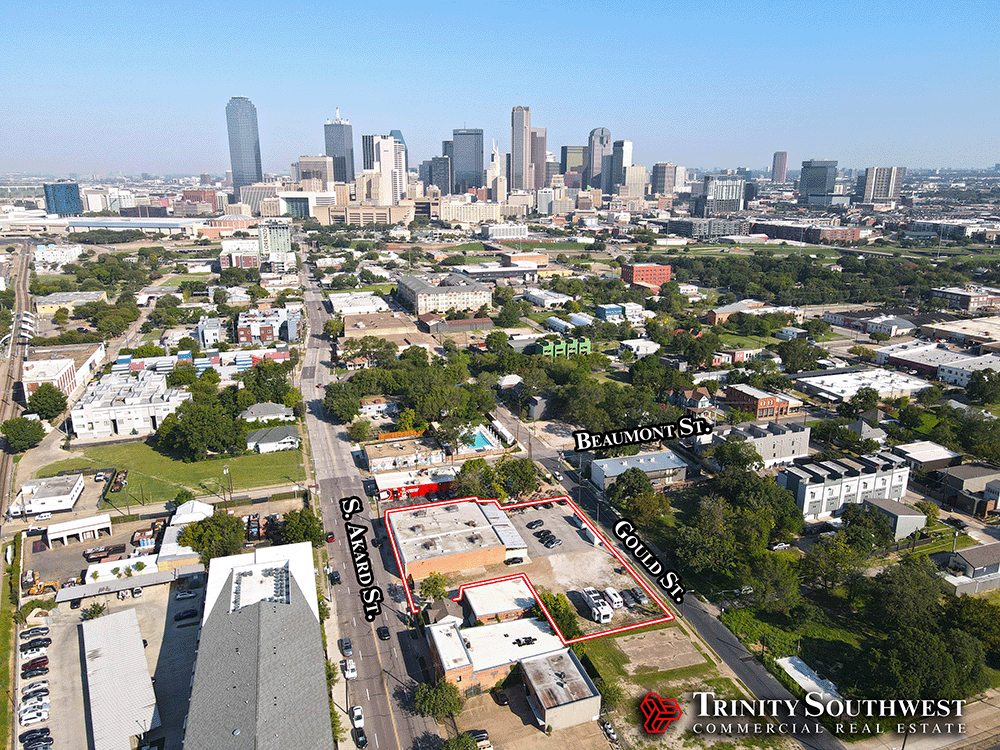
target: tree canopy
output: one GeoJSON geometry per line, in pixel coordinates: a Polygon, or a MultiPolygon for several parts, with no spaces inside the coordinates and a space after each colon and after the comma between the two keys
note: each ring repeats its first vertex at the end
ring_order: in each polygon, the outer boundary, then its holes
{"type": "Polygon", "coordinates": [[[0,432],[5,437],[8,449],[15,453],[23,452],[40,443],[45,436],[45,432],[40,422],[22,417],[18,417],[7,420],[0,425],[0,432]]]}
{"type": "Polygon", "coordinates": [[[208,566],[212,558],[234,555],[241,551],[244,537],[244,528],[240,517],[217,510],[212,516],[187,525],[180,534],[178,542],[200,553],[202,563],[208,566]]]}
{"type": "Polygon", "coordinates": [[[42,383],[28,399],[27,403],[28,411],[36,414],[43,419],[52,419],[63,413],[67,406],[67,397],[60,389],[50,383],[42,383]]]}

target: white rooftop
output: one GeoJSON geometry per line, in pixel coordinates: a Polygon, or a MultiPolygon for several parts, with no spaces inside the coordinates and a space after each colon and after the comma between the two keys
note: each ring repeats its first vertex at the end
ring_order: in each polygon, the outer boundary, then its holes
{"type": "Polygon", "coordinates": [[[485,622],[488,618],[500,613],[530,609],[537,602],[523,579],[517,578],[509,580],[495,582],[469,587],[464,590],[464,599],[469,605],[475,618],[485,622]]]}
{"type": "Polygon", "coordinates": [[[458,630],[464,640],[463,648],[471,659],[474,672],[482,671],[505,665],[511,665],[521,660],[565,648],[546,620],[526,618],[458,630]],[[528,645],[518,646],[514,641],[527,637],[535,638],[535,642],[528,645]]]}
{"type": "Polygon", "coordinates": [[[881,397],[897,396],[920,392],[931,386],[927,381],[898,372],[879,369],[872,369],[858,372],[810,376],[797,379],[800,383],[816,390],[819,394],[840,400],[847,400],[857,393],[862,387],[870,387],[875,389],[881,397]]]}
{"type": "Polygon", "coordinates": [[[918,441],[909,444],[897,445],[894,449],[897,453],[905,458],[916,462],[923,463],[945,459],[950,460],[962,455],[930,441],[918,441]]]}

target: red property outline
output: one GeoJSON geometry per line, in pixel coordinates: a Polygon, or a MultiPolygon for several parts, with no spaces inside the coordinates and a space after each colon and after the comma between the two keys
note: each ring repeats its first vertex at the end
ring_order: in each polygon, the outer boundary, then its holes
{"type": "MultiPolygon", "coordinates": [[[[675,620],[675,618],[657,594],[633,568],[631,564],[610,544],[606,538],[568,496],[564,495],[546,499],[527,501],[521,503],[502,505],[495,499],[481,499],[477,497],[466,497],[389,509],[384,512],[383,518],[387,531],[391,528],[389,521],[390,514],[417,509],[423,509],[466,502],[475,502],[481,504],[492,503],[502,510],[522,508],[549,502],[566,501],[580,519],[604,546],[625,568],[659,607],[664,612],[664,616],[648,621],[581,636],[573,639],[566,639],[561,632],[525,573],[520,573],[461,585],[454,601],[460,601],[466,589],[498,582],[520,579],[525,582],[561,642],[566,645],[675,620]]],[[[411,613],[420,613],[414,603],[393,533],[389,537],[411,613]]]]}

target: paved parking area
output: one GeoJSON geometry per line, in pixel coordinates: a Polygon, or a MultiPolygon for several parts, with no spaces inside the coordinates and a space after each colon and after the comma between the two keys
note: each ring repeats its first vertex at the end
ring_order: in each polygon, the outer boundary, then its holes
{"type": "Polygon", "coordinates": [[[471,569],[450,577],[450,585],[456,589],[460,584],[523,572],[534,586],[553,592],[565,593],[579,614],[578,624],[586,635],[619,627],[647,622],[664,616],[664,612],[651,599],[647,604],[615,609],[611,623],[596,623],[590,617],[590,609],[581,593],[583,588],[592,587],[600,591],[609,586],[619,592],[624,588],[639,587],[639,583],[618,560],[602,546],[596,546],[588,537],[589,532],[582,528],[571,506],[552,503],[550,509],[537,505],[507,511],[513,524],[528,544],[528,558],[525,563],[511,566],[501,565],[471,569]],[[547,550],[534,535],[543,529],[549,529],[563,544],[547,550]],[[527,524],[541,519],[543,526],[528,530],[527,524]]]}
{"type": "Polygon", "coordinates": [[[588,722],[554,732],[550,738],[536,723],[534,716],[526,701],[523,685],[505,690],[511,702],[508,706],[498,706],[488,693],[469,699],[457,720],[457,727],[460,732],[475,729],[485,729],[489,734],[491,744],[498,750],[547,750],[552,747],[571,748],[575,750],[607,750],[609,744],[596,722],[588,722]]]}
{"type": "MultiPolygon", "coordinates": [[[[164,750],[180,750],[200,627],[200,618],[176,624],[173,620],[175,613],[188,609],[202,609],[203,588],[197,588],[198,598],[176,601],[175,594],[180,590],[176,585],[145,587],[142,598],[121,600],[109,595],[92,599],[106,604],[108,614],[129,609],[136,611],[142,636],[147,642],[145,653],[150,673],[155,680],[154,687],[162,726],[147,735],[149,740],[165,739],[164,750]]],[[[51,707],[49,725],[57,746],[86,747],[86,698],[83,680],[85,659],[82,646],[81,609],[73,610],[66,604],[52,611],[50,627],[53,644],[49,649],[50,669],[49,674],[51,707]]]]}

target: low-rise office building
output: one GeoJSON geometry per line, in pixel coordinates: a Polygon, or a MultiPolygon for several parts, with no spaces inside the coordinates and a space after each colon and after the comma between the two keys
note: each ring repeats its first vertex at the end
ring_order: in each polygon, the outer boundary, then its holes
{"type": "Polygon", "coordinates": [[[35,299],[35,313],[41,316],[52,317],[60,308],[64,308],[72,314],[76,307],[91,302],[107,302],[107,293],[103,291],[77,291],[73,292],[56,292],[35,299]]]}
{"type": "Polygon", "coordinates": [[[347,292],[343,293],[330,294],[328,298],[334,313],[342,316],[379,313],[389,311],[389,307],[385,300],[372,292],[347,292]]]}
{"type": "Polygon", "coordinates": [[[14,516],[36,515],[42,513],[52,513],[72,510],[84,490],[84,477],[82,473],[30,480],[24,483],[11,505],[9,512],[14,516]]]}
{"type": "Polygon", "coordinates": [[[983,309],[997,307],[1000,303],[1000,289],[973,285],[969,285],[965,287],[940,287],[931,289],[932,298],[945,302],[949,307],[972,312],[983,309]]]}
{"type": "Polygon", "coordinates": [[[191,393],[166,386],[166,376],[157,372],[139,371],[135,377],[128,373],[111,373],[90,386],[71,411],[71,421],[74,434],[81,440],[119,436],[144,436],[154,433],[167,416],[174,413],[180,405],[191,398],[191,393]]]}
{"type": "Polygon", "coordinates": [[[860,503],[870,499],[887,499],[898,500],[905,495],[910,470],[903,458],[883,452],[873,455],[802,464],[783,469],[778,475],[777,484],[791,491],[797,505],[807,520],[832,516],[848,503],[860,503]]]}
{"type": "Polygon", "coordinates": [[[597,720],[601,710],[601,695],[581,663],[572,650],[563,649],[559,651],[520,660],[521,670],[527,701],[540,727],[558,730],[597,720]]]}
{"type": "Polygon", "coordinates": [[[568,295],[562,294],[548,290],[534,289],[526,289],[523,297],[534,305],[547,309],[557,307],[562,307],[574,299],[568,295]]]}
{"type": "Polygon", "coordinates": [[[825,373],[810,373],[793,377],[797,389],[833,402],[847,401],[863,387],[873,388],[883,398],[911,397],[930,387],[930,383],[925,380],[899,372],[880,369],[848,368],[840,371],[829,371],[825,373]]]}
{"type": "Polygon", "coordinates": [[[962,455],[930,441],[918,441],[912,443],[894,446],[892,451],[902,457],[913,470],[926,472],[944,469],[948,467],[961,465],[962,455]]]}
{"type": "Polygon", "coordinates": [[[443,464],[446,458],[444,449],[435,441],[429,438],[413,438],[400,440],[387,440],[367,444],[364,450],[367,464],[371,472],[395,471],[401,469],[420,466],[429,466],[443,464]]]}

